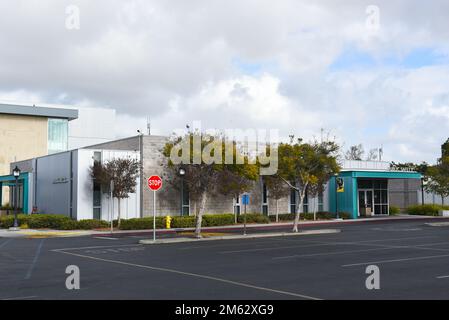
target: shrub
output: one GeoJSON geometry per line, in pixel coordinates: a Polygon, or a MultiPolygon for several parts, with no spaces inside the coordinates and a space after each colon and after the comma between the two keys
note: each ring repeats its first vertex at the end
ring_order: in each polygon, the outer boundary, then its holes
{"type": "Polygon", "coordinates": [[[178,217],[180,216],[174,216],[176,217],[172,217],[172,221],[171,226],[173,228],[191,228],[195,227],[196,219],[196,217],[190,216],[178,217]]]}
{"type": "MultiPolygon", "coordinates": [[[[265,224],[270,223],[270,218],[264,215],[260,214],[246,214],[246,217],[247,223],[256,223],[265,224]]],[[[238,217],[238,222],[240,223],[244,223],[245,216],[244,214],[239,216],[238,217]]]]}
{"type": "Polygon", "coordinates": [[[449,206],[444,206],[432,204],[426,204],[424,205],[415,205],[408,207],[407,212],[411,215],[421,215],[434,216],[438,216],[440,210],[448,210],[449,206]]]}
{"type": "Polygon", "coordinates": [[[400,208],[395,206],[390,206],[389,210],[389,214],[392,215],[396,215],[400,213],[400,208]]]}
{"type": "Polygon", "coordinates": [[[235,215],[233,214],[219,214],[215,215],[204,215],[203,217],[203,221],[202,226],[208,227],[215,226],[220,226],[231,225],[235,224],[235,215]]]}
{"type": "Polygon", "coordinates": [[[92,219],[88,220],[82,220],[77,222],[77,229],[84,230],[89,230],[96,229],[107,228],[110,226],[108,222],[100,220],[97,220],[92,219]]]}
{"type": "MultiPolygon", "coordinates": [[[[121,220],[121,224],[120,229],[123,230],[140,230],[153,229],[153,217],[147,217],[143,218],[137,218],[125,220],[121,220]]],[[[156,229],[160,229],[165,227],[165,217],[156,217],[156,229]]]]}

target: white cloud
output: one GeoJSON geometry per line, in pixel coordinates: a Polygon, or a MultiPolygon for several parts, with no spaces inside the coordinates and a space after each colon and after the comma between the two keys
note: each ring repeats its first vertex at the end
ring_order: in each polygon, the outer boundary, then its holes
{"type": "Polygon", "coordinates": [[[249,0],[230,2],[200,1],[89,0],[39,1],[0,1],[0,99],[42,103],[65,104],[116,108],[121,119],[119,136],[135,134],[137,128],[144,129],[147,115],[153,118],[153,133],[168,133],[195,120],[201,120],[206,127],[235,128],[279,128],[283,137],[292,133],[308,138],[319,134],[321,127],[329,130],[347,145],[363,142],[369,148],[384,145],[386,157],[392,160],[431,161],[438,156],[439,144],[447,138],[448,126],[449,84],[448,65],[410,69],[395,65],[330,71],[329,66],[349,47],[373,56],[380,61],[386,57],[403,57],[415,49],[429,48],[447,55],[449,51],[449,3],[443,0],[430,3],[419,1],[377,1],[380,11],[380,31],[374,35],[366,30],[366,4],[356,0],[346,1],[249,0]],[[65,29],[65,7],[71,3],[80,7],[81,28],[78,32],[65,29]],[[257,66],[255,72],[248,72],[244,66],[235,66],[235,58],[257,66]]]}

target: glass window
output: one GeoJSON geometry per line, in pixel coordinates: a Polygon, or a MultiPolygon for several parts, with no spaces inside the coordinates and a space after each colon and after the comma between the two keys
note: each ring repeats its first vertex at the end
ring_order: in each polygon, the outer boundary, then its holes
{"type": "Polygon", "coordinates": [[[308,195],[307,189],[306,191],[303,202],[303,213],[307,213],[309,212],[308,207],[309,202],[308,195]]]}
{"type": "Polygon", "coordinates": [[[297,194],[296,190],[292,189],[291,188],[290,201],[290,213],[292,214],[296,213],[297,198],[297,194]]]}
{"type": "Polygon", "coordinates": [[[324,210],[324,197],[322,192],[321,191],[318,195],[318,210],[319,212],[323,212],[324,210]]]}
{"type": "Polygon", "coordinates": [[[101,193],[101,185],[98,183],[94,181],[93,186],[93,218],[96,219],[100,219],[101,217],[101,198],[102,194],[101,193]]]}
{"type": "Polygon", "coordinates": [[[183,184],[182,193],[182,213],[181,211],[182,216],[189,216],[190,214],[190,197],[188,185],[187,185],[184,180],[183,184]]]}
{"type": "Polygon", "coordinates": [[[68,120],[62,119],[48,119],[48,153],[51,154],[60,152],[67,151],[68,147],[68,120]]]}

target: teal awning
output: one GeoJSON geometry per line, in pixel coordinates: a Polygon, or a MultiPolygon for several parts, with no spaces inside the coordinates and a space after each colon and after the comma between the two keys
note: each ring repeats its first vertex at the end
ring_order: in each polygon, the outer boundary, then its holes
{"type": "Polygon", "coordinates": [[[398,171],[342,171],[339,176],[358,178],[370,178],[391,179],[421,179],[422,175],[418,172],[398,171]]]}

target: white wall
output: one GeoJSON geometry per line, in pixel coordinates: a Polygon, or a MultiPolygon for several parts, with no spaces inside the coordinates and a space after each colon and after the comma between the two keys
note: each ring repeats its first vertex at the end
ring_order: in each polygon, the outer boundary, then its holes
{"type": "MultiPolygon", "coordinates": [[[[132,151],[121,151],[99,150],[80,149],[78,153],[78,169],[77,204],[77,219],[80,220],[93,218],[93,184],[90,176],[89,169],[93,164],[94,160],[93,159],[94,152],[102,152],[102,161],[105,162],[112,159],[130,157],[137,159],[139,159],[139,153],[132,151]]],[[[140,179],[137,179],[136,193],[130,194],[130,198],[121,200],[121,217],[124,219],[136,218],[140,217],[140,199],[139,195],[140,185],[140,179]]],[[[103,194],[102,199],[102,206],[101,219],[103,220],[110,221],[112,202],[107,194],[103,194]]],[[[118,203],[117,199],[114,199],[114,219],[116,219],[118,215],[118,203]]]]}
{"type": "Polygon", "coordinates": [[[116,139],[116,111],[112,109],[100,108],[96,108],[74,107],[79,110],[79,115],[78,119],[69,122],[69,131],[68,148],[71,150],[102,143],[108,142],[116,139]]]}

